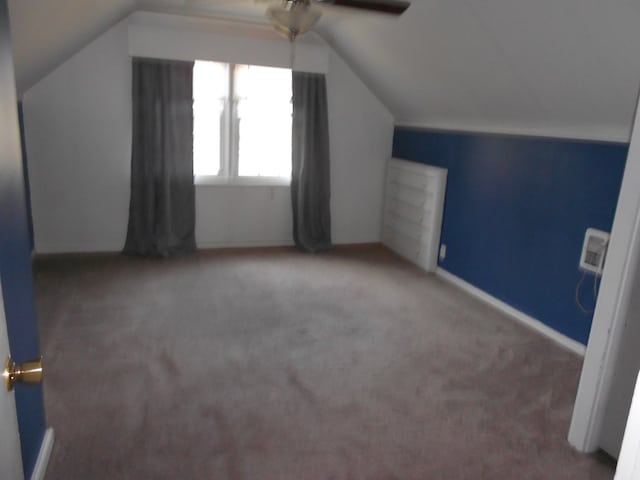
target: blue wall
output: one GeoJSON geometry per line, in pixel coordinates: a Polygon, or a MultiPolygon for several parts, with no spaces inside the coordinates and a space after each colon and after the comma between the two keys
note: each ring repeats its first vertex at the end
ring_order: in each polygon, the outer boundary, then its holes
{"type": "MultiPolygon", "coordinates": [[[[441,242],[447,245],[447,258],[439,263],[442,268],[573,339],[586,344],[590,330],[592,315],[583,313],[575,303],[575,290],[582,274],[578,266],[585,231],[589,226],[610,232],[628,151],[628,145],[502,135],[458,133],[396,128],[394,136],[393,156],[447,168],[448,176],[441,242]]],[[[592,276],[587,279],[581,300],[586,306],[593,307],[592,276]]]]}

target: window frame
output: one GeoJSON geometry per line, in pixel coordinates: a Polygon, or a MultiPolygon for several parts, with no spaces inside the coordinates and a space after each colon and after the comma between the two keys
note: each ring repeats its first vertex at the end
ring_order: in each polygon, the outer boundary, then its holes
{"type": "MultiPolygon", "coordinates": [[[[224,64],[227,68],[227,94],[224,99],[223,118],[220,127],[220,173],[216,175],[193,173],[194,185],[203,186],[291,186],[291,174],[287,177],[277,176],[239,176],[239,136],[238,99],[236,95],[236,65],[255,65],[253,64],[243,64],[232,62],[215,62],[224,64]]],[[[276,68],[286,70],[292,75],[291,68],[264,66],[270,68],[276,68]]],[[[205,62],[214,60],[195,60],[205,62]]]]}

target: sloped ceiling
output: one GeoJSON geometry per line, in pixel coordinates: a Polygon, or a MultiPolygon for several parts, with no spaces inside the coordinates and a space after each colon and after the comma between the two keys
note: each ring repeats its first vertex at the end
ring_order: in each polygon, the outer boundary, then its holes
{"type": "Polygon", "coordinates": [[[328,22],[323,25],[326,37],[391,109],[397,121],[437,127],[490,131],[500,131],[622,140],[628,139],[640,77],[640,2],[633,0],[602,1],[593,0],[413,0],[410,9],[396,21],[371,16],[353,17],[346,21],[328,22]]]}
{"type": "MultiPolygon", "coordinates": [[[[316,30],[345,59],[389,109],[398,123],[443,128],[517,133],[624,141],[628,139],[640,77],[640,3],[636,0],[535,0],[412,0],[412,6],[400,17],[354,12],[348,9],[328,8],[316,30]]],[[[214,16],[263,23],[266,3],[252,0],[96,0],[10,0],[10,6],[18,86],[22,92],[88,41],[133,10],[142,9],[201,16],[214,16]]]]}
{"type": "Polygon", "coordinates": [[[20,95],[87,43],[134,10],[136,0],[9,0],[9,8],[17,90],[20,95]]]}

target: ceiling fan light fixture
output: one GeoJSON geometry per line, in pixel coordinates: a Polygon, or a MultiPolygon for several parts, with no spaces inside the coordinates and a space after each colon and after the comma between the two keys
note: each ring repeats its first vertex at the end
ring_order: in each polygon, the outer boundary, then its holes
{"type": "Polygon", "coordinates": [[[321,10],[315,6],[311,5],[309,1],[299,0],[284,0],[280,4],[272,5],[267,8],[267,16],[277,31],[285,35],[292,41],[299,35],[309,31],[318,21],[322,14],[321,10]]]}

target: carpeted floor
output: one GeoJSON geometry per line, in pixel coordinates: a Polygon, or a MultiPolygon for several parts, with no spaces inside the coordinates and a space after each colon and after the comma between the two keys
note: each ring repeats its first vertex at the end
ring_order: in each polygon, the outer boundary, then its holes
{"type": "Polygon", "coordinates": [[[342,248],[320,255],[302,255],[290,249],[208,251],[189,257],[161,261],[108,256],[68,256],[38,260],[34,266],[42,348],[45,359],[45,398],[49,424],[57,431],[47,479],[216,479],[241,480],[612,479],[614,468],[595,457],[576,454],[565,441],[582,360],[436,278],[425,274],[380,247],[342,248]]]}

